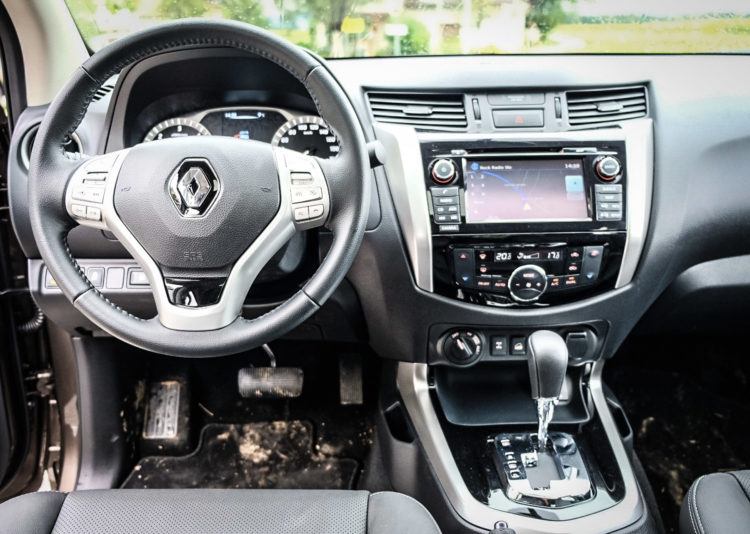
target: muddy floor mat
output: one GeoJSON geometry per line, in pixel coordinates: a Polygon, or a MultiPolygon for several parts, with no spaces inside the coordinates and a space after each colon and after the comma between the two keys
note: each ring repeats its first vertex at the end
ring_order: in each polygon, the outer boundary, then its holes
{"type": "Polygon", "coordinates": [[[750,378],[743,351],[737,351],[730,342],[719,342],[715,339],[695,336],[682,339],[652,337],[633,340],[607,365],[605,380],[623,404],[635,434],[634,444],[653,488],[668,533],[677,533],[680,507],[691,483],[700,476],[709,473],[750,467],[750,445],[747,440],[746,423],[750,418],[750,404],[745,396],[750,378]]]}
{"type": "Polygon", "coordinates": [[[307,422],[295,420],[265,423],[231,424],[209,424],[203,428],[198,448],[189,455],[176,457],[170,456],[153,456],[142,458],[121,487],[127,488],[290,488],[313,489],[351,489],[360,467],[356,459],[331,457],[313,449],[313,426],[307,422]]]}

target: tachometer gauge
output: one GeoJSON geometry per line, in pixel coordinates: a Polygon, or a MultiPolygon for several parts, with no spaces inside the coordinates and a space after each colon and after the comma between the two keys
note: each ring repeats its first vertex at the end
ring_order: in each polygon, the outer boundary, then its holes
{"type": "Polygon", "coordinates": [[[172,138],[201,135],[211,135],[210,131],[200,123],[191,119],[183,118],[172,118],[163,121],[155,125],[146,135],[143,140],[144,142],[172,138]]]}
{"type": "Polygon", "coordinates": [[[337,154],[340,148],[337,138],[323,119],[316,116],[302,116],[290,120],[280,127],[272,138],[272,145],[290,149],[309,155],[325,158],[331,157],[337,154]]]}

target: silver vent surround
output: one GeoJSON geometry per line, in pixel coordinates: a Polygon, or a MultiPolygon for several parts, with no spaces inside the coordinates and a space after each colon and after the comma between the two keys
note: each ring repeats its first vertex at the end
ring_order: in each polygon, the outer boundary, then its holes
{"type": "Polygon", "coordinates": [[[648,116],[648,95],[645,85],[598,89],[568,91],[566,95],[568,122],[571,126],[605,125],[648,116]]]}
{"type": "MultiPolygon", "coordinates": [[[[40,126],[41,125],[37,124],[27,130],[24,134],[19,146],[19,155],[22,166],[27,172],[30,167],[31,152],[32,152],[34,142],[40,126]]],[[[71,143],[65,149],[72,154],[74,153],[81,154],[83,153],[83,146],[80,137],[74,132],[71,136],[71,143]]]]}
{"type": "Polygon", "coordinates": [[[367,92],[367,98],[372,116],[376,122],[411,126],[418,130],[425,131],[466,131],[468,124],[464,95],[459,93],[434,93],[386,92],[367,92]]]}

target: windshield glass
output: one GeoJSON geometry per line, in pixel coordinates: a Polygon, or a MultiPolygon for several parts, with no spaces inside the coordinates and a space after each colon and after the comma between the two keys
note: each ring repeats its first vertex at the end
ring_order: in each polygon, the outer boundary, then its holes
{"type": "Polygon", "coordinates": [[[308,48],[326,57],[365,57],[409,55],[488,54],[648,53],[748,53],[750,49],[750,1],[744,0],[411,0],[65,0],[86,42],[94,51],[131,32],[165,21],[188,17],[241,20],[268,29],[294,43],[308,48]]]}

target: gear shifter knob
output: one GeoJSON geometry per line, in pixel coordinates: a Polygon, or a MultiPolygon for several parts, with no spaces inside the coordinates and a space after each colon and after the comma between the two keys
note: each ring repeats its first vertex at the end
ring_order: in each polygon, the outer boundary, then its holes
{"type": "Polygon", "coordinates": [[[536,400],[538,421],[537,446],[539,450],[544,450],[547,445],[548,427],[553,417],[554,409],[561,393],[567,368],[568,358],[567,345],[560,335],[552,331],[542,330],[532,333],[528,340],[529,350],[529,356],[528,361],[532,398],[536,400]]]}
{"type": "Polygon", "coordinates": [[[554,332],[546,330],[541,330],[532,333],[528,340],[529,350],[529,356],[528,361],[532,398],[537,399],[543,398],[552,399],[558,399],[562,390],[568,362],[568,351],[566,343],[561,336],[554,332]]]}

